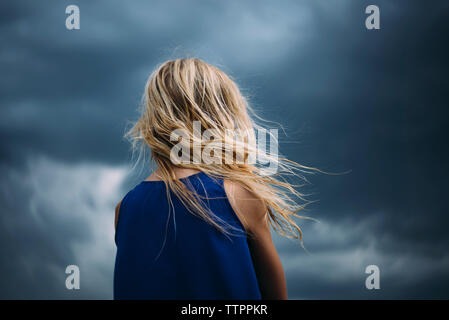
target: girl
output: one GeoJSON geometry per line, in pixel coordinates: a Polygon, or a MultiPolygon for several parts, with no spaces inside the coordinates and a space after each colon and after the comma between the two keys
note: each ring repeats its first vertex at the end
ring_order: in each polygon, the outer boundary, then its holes
{"type": "Polygon", "coordinates": [[[284,179],[283,175],[311,169],[273,154],[266,154],[255,141],[255,129],[259,129],[250,116],[251,110],[235,83],[219,69],[198,59],[177,59],[163,64],[151,75],[146,86],[142,115],[126,135],[132,140],[134,148],[140,147],[142,153],[148,146],[157,168],[150,176],[135,187],[117,204],[115,220],[117,252],[114,275],[114,299],[287,299],[285,274],[271,237],[270,226],[281,234],[302,240],[301,231],[292,218],[305,206],[296,204],[295,198],[303,199],[300,193],[284,179]],[[276,164],[277,174],[266,175],[266,166],[248,160],[256,158],[276,164]]]}

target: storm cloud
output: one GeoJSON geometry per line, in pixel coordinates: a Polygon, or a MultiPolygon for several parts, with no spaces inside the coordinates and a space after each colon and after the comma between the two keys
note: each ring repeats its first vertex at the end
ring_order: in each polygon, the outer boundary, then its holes
{"type": "Polygon", "coordinates": [[[283,125],[287,134],[281,137],[281,151],[290,159],[331,172],[349,172],[341,175],[316,174],[308,177],[311,182],[304,190],[314,202],[304,213],[320,222],[303,221],[305,252],[297,242],[274,237],[286,271],[290,299],[338,299],[449,298],[449,222],[447,201],[448,187],[449,54],[447,24],[449,5],[446,1],[423,2],[407,1],[193,1],[3,1],[0,5],[0,68],[0,174],[0,298],[77,299],[81,298],[108,299],[112,297],[112,280],[114,256],[113,227],[114,206],[126,192],[150,172],[137,173],[131,169],[129,145],[122,137],[127,125],[138,116],[137,109],[146,79],[156,65],[170,58],[195,56],[217,65],[234,78],[256,111],[265,118],[283,125]],[[81,271],[81,290],[70,291],[65,288],[65,266],[77,264],[81,271]],[[79,5],[81,15],[81,29],[69,31],[65,27],[65,7],[71,4],[79,5]],[[366,290],[365,267],[373,264],[380,267],[381,290],[366,290]],[[380,7],[381,30],[367,30],[365,8],[372,3],[380,7]]]}

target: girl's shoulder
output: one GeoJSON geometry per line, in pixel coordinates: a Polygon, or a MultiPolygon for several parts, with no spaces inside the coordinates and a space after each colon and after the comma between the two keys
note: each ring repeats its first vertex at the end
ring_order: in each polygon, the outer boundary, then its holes
{"type": "Polygon", "coordinates": [[[239,183],[226,179],[223,182],[223,187],[226,193],[228,199],[234,211],[244,226],[246,231],[249,232],[254,229],[265,220],[267,209],[265,203],[256,193],[249,190],[239,183]]]}

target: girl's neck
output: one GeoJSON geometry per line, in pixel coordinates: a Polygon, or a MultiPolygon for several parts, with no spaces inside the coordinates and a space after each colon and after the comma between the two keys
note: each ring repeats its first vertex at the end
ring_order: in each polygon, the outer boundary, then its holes
{"type": "MultiPolygon", "coordinates": [[[[200,170],[196,169],[173,167],[174,172],[177,179],[181,179],[200,172],[200,170]]],[[[156,168],[153,172],[149,177],[147,177],[146,181],[160,181],[161,179],[159,174],[160,174],[159,168],[156,168]]]]}

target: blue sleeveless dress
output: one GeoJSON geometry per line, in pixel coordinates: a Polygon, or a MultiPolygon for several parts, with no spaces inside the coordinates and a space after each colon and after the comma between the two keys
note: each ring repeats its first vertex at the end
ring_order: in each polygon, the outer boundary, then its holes
{"type": "Polygon", "coordinates": [[[121,203],[115,239],[117,250],[114,273],[114,299],[262,299],[243,226],[230,205],[223,187],[223,180],[210,177],[205,173],[201,172],[182,179],[183,183],[201,196],[207,196],[208,200],[203,200],[215,215],[230,226],[231,235],[226,235],[200,218],[191,214],[174,194],[170,192],[173,206],[170,211],[165,184],[161,181],[144,181],[126,194],[121,203]]]}

